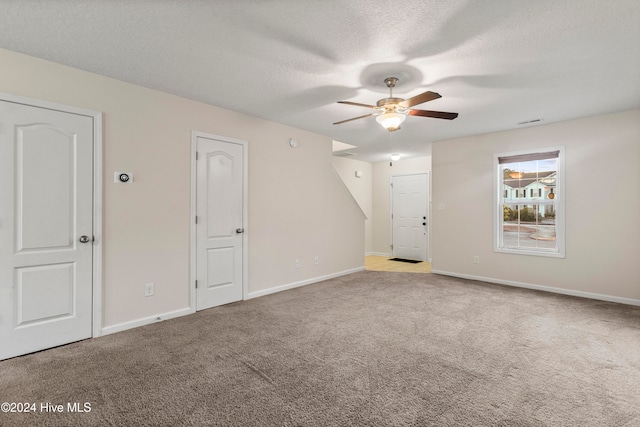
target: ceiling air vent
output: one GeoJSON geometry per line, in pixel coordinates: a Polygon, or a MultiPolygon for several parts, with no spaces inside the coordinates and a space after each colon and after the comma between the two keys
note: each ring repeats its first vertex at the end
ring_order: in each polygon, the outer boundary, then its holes
{"type": "Polygon", "coordinates": [[[536,118],[538,119],[534,119],[526,121],[518,122],[517,125],[524,125],[538,123],[543,121],[543,119],[541,118],[536,118]]]}

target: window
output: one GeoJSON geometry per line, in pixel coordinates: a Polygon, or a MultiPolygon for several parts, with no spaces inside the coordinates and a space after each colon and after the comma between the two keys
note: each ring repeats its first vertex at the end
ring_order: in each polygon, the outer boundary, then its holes
{"type": "Polygon", "coordinates": [[[496,185],[495,194],[501,197],[496,197],[495,216],[494,251],[501,252],[558,257],[564,257],[564,184],[563,179],[564,149],[560,147],[541,151],[536,151],[500,154],[495,156],[496,185]]]}

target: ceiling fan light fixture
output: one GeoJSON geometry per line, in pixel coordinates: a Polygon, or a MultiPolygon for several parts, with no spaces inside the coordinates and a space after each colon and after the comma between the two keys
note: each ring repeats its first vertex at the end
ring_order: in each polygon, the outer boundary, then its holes
{"type": "Polygon", "coordinates": [[[401,123],[406,119],[406,115],[395,112],[389,112],[384,114],[378,115],[375,120],[380,124],[387,130],[391,132],[399,129],[401,123]]]}
{"type": "Polygon", "coordinates": [[[392,155],[391,153],[391,157],[390,155],[392,161],[398,161],[400,158],[401,157],[399,153],[393,153],[392,155]]]}

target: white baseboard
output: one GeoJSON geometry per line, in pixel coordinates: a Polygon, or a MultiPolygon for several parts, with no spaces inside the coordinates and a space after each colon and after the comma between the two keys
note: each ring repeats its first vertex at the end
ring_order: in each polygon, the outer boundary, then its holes
{"type": "MultiPolygon", "coordinates": [[[[101,336],[103,336],[154,323],[191,314],[195,312],[192,308],[188,307],[179,310],[121,323],[101,328],[101,336]]],[[[364,266],[356,268],[306,280],[259,291],[249,293],[246,299],[250,299],[275,293],[314,283],[366,270],[364,266]]]]}
{"type": "Polygon", "coordinates": [[[432,270],[432,274],[437,274],[492,283],[517,287],[543,291],[548,292],[573,296],[592,299],[618,303],[636,306],[640,306],[640,300],[601,294],[573,290],[526,283],[471,275],[445,271],[437,270],[432,270]]]}
{"type": "Polygon", "coordinates": [[[359,267],[323,276],[313,278],[301,281],[283,285],[259,291],[251,292],[247,295],[247,300],[291,289],[315,283],[334,278],[358,272],[365,270],[364,266],[359,267]]]}
{"type": "Polygon", "coordinates": [[[186,308],[150,317],[125,322],[102,328],[101,332],[101,336],[107,335],[150,324],[157,322],[179,317],[194,313],[194,311],[189,307],[186,308]]]}

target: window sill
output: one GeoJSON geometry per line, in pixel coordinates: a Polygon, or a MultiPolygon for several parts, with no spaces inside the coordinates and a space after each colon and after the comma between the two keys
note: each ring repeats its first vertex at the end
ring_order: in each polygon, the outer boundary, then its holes
{"type": "Polygon", "coordinates": [[[565,253],[562,251],[558,252],[542,251],[522,249],[514,249],[498,248],[494,248],[494,252],[498,253],[513,254],[518,255],[537,256],[553,258],[559,258],[563,259],[566,258],[565,253]]]}

